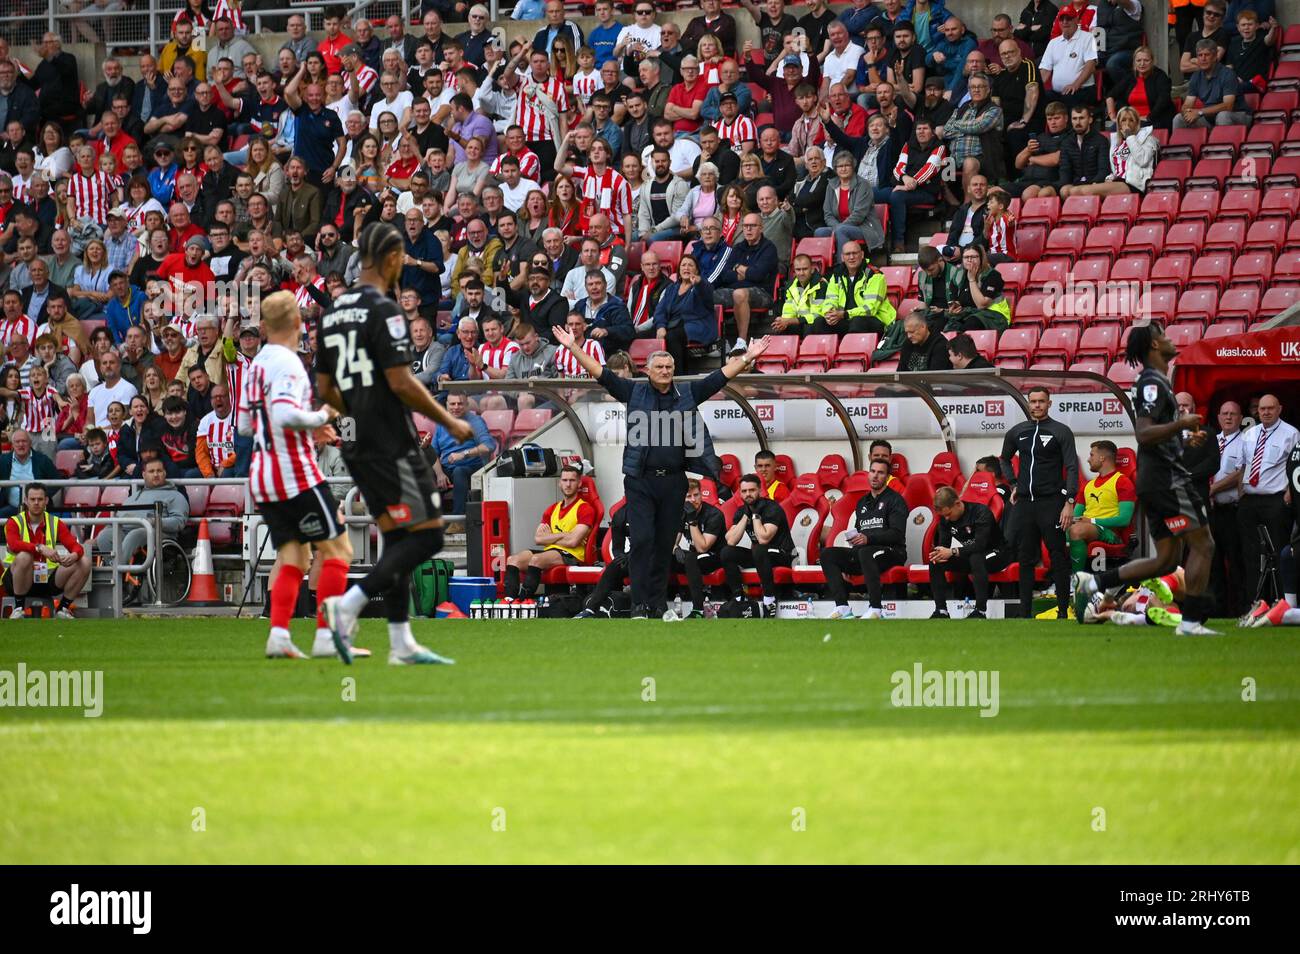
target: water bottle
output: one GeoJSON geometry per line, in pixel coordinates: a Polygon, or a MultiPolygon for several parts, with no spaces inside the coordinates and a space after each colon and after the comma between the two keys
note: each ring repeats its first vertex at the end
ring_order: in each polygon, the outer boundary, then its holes
{"type": "Polygon", "coordinates": [[[683,603],[680,594],[677,594],[674,601],[673,608],[674,613],[679,619],[683,618],[683,603]]]}

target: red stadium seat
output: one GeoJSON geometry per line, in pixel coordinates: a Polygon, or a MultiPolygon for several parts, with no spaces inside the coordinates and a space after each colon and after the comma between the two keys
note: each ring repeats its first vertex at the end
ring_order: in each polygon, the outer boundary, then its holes
{"type": "Polygon", "coordinates": [[[1218,293],[1216,289],[1193,288],[1181,294],[1175,314],[1175,320],[1180,322],[1194,320],[1206,323],[1214,316],[1218,302],[1218,293]]]}
{"type": "Polygon", "coordinates": [[[1253,119],[1255,123],[1280,122],[1284,124],[1289,123],[1300,99],[1300,94],[1292,90],[1265,93],[1261,100],[1259,107],[1254,113],[1253,119]]]}
{"type": "Polygon", "coordinates": [[[1207,227],[1218,215],[1221,199],[1220,192],[1213,190],[1201,190],[1190,191],[1183,196],[1177,212],[1176,222],[1195,221],[1202,221],[1207,227]]]}
{"type": "Polygon", "coordinates": [[[1140,223],[1128,232],[1124,245],[1126,251],[1132,253],[1142,252],[1150,255],[1154,258],[1160,254],[1163,248],[1166,226],[1161,223],[1140,223]]]}
{"type": "Polygon", "coordinates": [[[1279,218],[1261,218],[1249,226],[1242,249],[1243,253],[1263,251],[1275,256],[1281,251],[1286,239],[1287,220],[1279,218]]]}
{"type": "Polygon", "coordinates": [[[1300,250],[1286,250],[1275,260],[1272,279],[1275,284],[1288,285],[1300,285],[1300,250]]]}
{"type": "Polygon", "coordinates": [[[983,356],[992,361],[996,352],[999,336],[997,330],[987,329],[977,329],[967,333],[983,356]]]}
{"type": "Polygon", "coordinates": [[[1236,220],[1221,220],[1214,223],[1208,231],[1203,249],[1207,253],[1213,251],[1228,251],[1235,255],[1239,253],[1245,240],[1246,229],[1243,222],[1236,220]]]}
{"type": "Polygon", "coordinates": [[[1012,327],[1027,326],[1044,327],[1049,321],[1048,309],[1056,302],[1056,296],[1048,296],[1041,293],[1026,293],[1017,300],[1013,312],[1012,327]]]}
{"type": "MultiPolygon", "coordinates": [[[[1038,342],[1036,354],[1039,358],[1058,357],[1067,365],[1072,362],[1077,349],[1080,332],[1078,327],[1073,325],[1055,325],[1045,330],[1038,342]]],[[[1010,329],[1003,335],[1009,334],[1010,329]]]]}
{"type": "Polygon", "coordinates": [[[1273,162],[1270,170],[1263,183],[1265,189],[1271,188],[1278,185],[1293,187],[1300,186],[1300,156],[1294,155],[1283,155],[1273,162]]]}
{"type": "Polygon", "coordinates": [[[1047,230],[1045,226],[1034,225],[1018,227],[1016,233],[1016,256],[1018,261],[1031,263],[1037,261],[1042,257],[1047,235],[1047,230]]]}
{"type": "MultiPolygon", "coordinates": [[[[1201,149],[1198,158],[1210,158],[1235,159],[1247,137],[1246,126],[1215,126],[1210,132],[1201,149]]],[[[1168,150],[1163,146],[1160,151],[1160,156],[1168,156],[1168,150]]],[[[1173,141],[1173,136],[1171,132],[1171,146],[1173,141]]]]}
{"type": "Polygon", "coordinates": [[[796,360],[798,354],[800,339],[798,335],[786,334],[770,336],[768,350],[757,362],[757,369],[759,373],[783,373],[789,370],[796,360]]]}
{"type": "Polygon", "coordinates": [[[1121,225],[1099,225],[1089,230],[1083,249],[1083,255],[1090,258],[1095,257],[1101,257],[1112,262],[1121,252],[1125,240],[1126,228],[1121,225]]]}
{"type": "Polygon", "coordinates": [[[911,475],[909,463],[907,457],[903,454],[899,452],[891,453],[890,462],[891,475],[896,477],[900,480],[905,482],[911,479],[911,475]]]}
{"type": "Polygon", "coordinates": [[[1262,155],[1243,156],[1236,161],[1230,174],[1225,181],[1225,188],[1230,189],[1244,189],[1257,191],[1262,187],[1263,181],[1269,174],[1271,170],[1271,157],[1262,155]]]}
{"type": "Polygon", "coordinates": [[[1285,187],[1277,187],[1266,192],[1260,205],[1259,214],[1261,218],[1276,218],[1284,220],[1288,225],[1296,216],[1300,208],[1300,189],[1285,187]]]}
{"type": "MultiPolygon", "coordinates": [[[[1150,280],[1153,285],[1169,285],[1180,288],[1188,282],[1193,265],[1193,257],[1188,253],[1182,253],[1177,255],[1165,256],[1157,259],[1150,269],[1150,280]]],[[[1115,278],[1112,272],[1112,281],[1115,278]]]]}
{"type": "Polygon", "coordinates": [[[1192,172],[1193,164],[1190,159],[1174,159],[1172,160],[1162,160],[1158,162],[1148,183],[1148,199],[1152,193],[1166,191],[1179,192],[1183,191],[1185,182],[1192,172]]]}
{"type": "Polygon", "coordinates": [[[1251,284],[1264,289],[1272,279],[1274,256],[1271,252],[1252,252],[1239,256],[1232,264],[1228,285],[1251,284]]]}
{"type": "Polygon", "coordinates": [[[514,419],[514,412],[508,409],[503,410],[486,410],[481,412],[481,416],[491,435],[497,442],[499,448],[504,448],[513,427],[514,419]]]}
{"type": "Polygon", "coordinates": [[[83,458],[83,451],[73,450],[57,450],[54,467],[65,477],[73,477],[77,466],[83,458]]]}
{"type": "Polygon", "coordinates": [[[1049,230],[1055,227],[1060,216],[1061,206],[1060,199],[1055,196],[1050,197],[1027,199],[1022,204],[1020,217],[1017,221],[1018,229],[1033,224],[1041,224],[1049,230]]]}
{"type": "Polygon", "coordinates": [[[797,359],[793,370],[802,371],[825,371],[829,369],[835,358],[840,337],[833,334],[815,334],[804,337],[799,347],[797,359]]]}
{"type": "Polygon", "coordinates": [[[1280,148],[1280,157],[1286,157],[1300,155],[1300,124],[1293,123],[1288,129],[1280,148]]]}
{"type": "MultiPolygon", "coordinates": [[[[1262,156],[1270,159],[1278,155],[1287,130],[1287,124],[1277,124],[1266,123],[1253,125],[1240,146],[1239,151],[1242,157],[1255,157],[1262,156]]],[[[1217,126],[1215,132],[1231,130],[1244,132],[1244,127],[1235,126],[1217,126]]]]}
{"type": "Polygon", "coordinates": [[[997,344],[997,365],[1002,366],[1011,366],[1026,367],[1038,343],[1038,334],[1035,328],[1025,326],[1006,328],[997,344]],[[1008,363],[1007,358],[1019,359],[1018,364],[1014,362],[1008,363]]]}
{"type": "Polygon", "coordinates": [[[98,508],[100,501],[100,488],[95,486],[71,486],[64,489],[61,505],[58,509],[76,511],[83,509],[88,512],[98,508]]]}
{"type": "Polygon", "coordinates": [[[1278,63],[1268,82],[1268,91],[1280,91],[1289,89],[1300,90],[1300,61],[1285,61],[1278,63]]]}
{"type": "Polygon", "coordinates": [[[651,354],[662,349],[662,345],[658,338],[636,338],[629,345],[629,355],[633,361],[635,367],[639,370],[643,370],[651,354]]]}
{"type": "Polygon", "coordinates": [[[1265,292],[1258,309],[1257,314],[1259,318],[1272,318],[1284,311],[1300,300],[1300,288],[1292,286],[1270,288],[1265,292]]]}
{"type": "Polygon", "coordinates": [[[1054,228],[1049,234],[1045,245],[1043,249],[1042,258],[1051,258],[1060,259],[1072,264],[1074,260],[1078,258],[1082,250],[1086,235],[1086,229],[1082,226],[1068,226],[1054,228]]]}
{"type": "Polygon", "coordinates": [[[818,479],[823,490],[829,490],[841,488],[848,475],[848,466],[843,456],[838,454],[828,454],[822,460],[817,470],[818,479]]]}
{"type": "Polygon", "coordinates": [[[1109,278],[1111,282],[1143,282],[1147,281],[1152,269],[1152,263],[1149,257],[1141,255],[1135,256],[1125,255],[1118,259],[1111,265],[1109,278]]]}
{"type": "Polygon", "coordinates": [[[1028,371],[1065,371],[1067,367],[1063,359],[1056,357],[1045,357],[1039,356],[1034,362],[1029,365],[1028,371]]]}
{"type": "Polygon", "coordinates": [[[1255,320],[1260,310],[1260,289],[1247,286],[1230,288],[1223,294],[1218,306],[1217,315],[1219,319],[1228,318],[1240,318],[1249,323],[1255,320]]]}
{"type": "Polygon", "coordinates": [[[1068,270],[1067,263],[1059,259],[1053,259],[1037,262],[1032,268],[1026,290],[1030,292],[1042,292],[1044,288],[1050,284],[1059,287],[1064,285],[1068,270]]]}
{"type": "Polygon", "coordinates": [[[1166,225],[1172,224],[1178,216],[1181,202],[1181,195],[1179,191],[1157,192],[1148,191],[1142,200],[1136,224],[1160,222],[1166,225]]]}
{"type": "Polygon", "coordinates": [[[884,266],[881,270],[885,277],[889,296],[896,308],[903,296],[907,294],[910,288],[914,274],[913,268],[909,266],[884,266]]]}
{"type": "Polygon", "coordinates": [[[1095,325],[1086,329],[1080,339],[1076,354],[1081,359],[1090,358],[1103,358],[1108,361],[1113,360],[1118,344],[1119,333],[1114,325],[1095,325]]]}
{"type": "Polygon", "coordinates": [[[1218,213],[1215,218],[1219,220],[1240,220],[1248,223],[1257,217],[1261,203],[1261,194],[1258,190],[1250,189],[1229,189],[1218,204],[1218,213]]]}
{"type": "Polygon", "coordinates": [[[662,240],[651,243],[646,250],[653,252],[658,256],[661,266],[661,270],[666,274],[676,274],[684,251],[682,242],[677,240],[662,240]]]}
{"type": "Polygon", "coordinates": [[[1179,221],[1169,228],[1165,238],[1164,253],[1169,254],[1180,252],[1187,252],[1194,256],[1198,255],[1205,241],[1206,227],[1205,223],[1198,221],[1179,221]]]}
{"type": "Polygon", "coordinates": [[[734,492],[738,488],[740,479],[745,473],[736,454],[720,454],[720,470],[719,474],[722,484],[734,492]]]}
{"type": "Polygon", "coordinates": [[[1099,359],[1090,359],[1083,361],[1079,361],[1073,362],[1067,369],[1073,373],[1092,373],[1100,375],[1104,375],[1106,371],[1106,363],[1099,359]]]}
{"type": "Polygon", "coordinates": [[[1187,323],[1176,323],[1168,326],[1165,330],[1166,335],[1175,346],[1181,349],[1190,345],[1201,339],[1204,334],[1204,325],[1199,322],[1191,322],[1187,323]]]}
{"type": "Polygon", "coordinates": [[[795,254],[805,254],[809,255],[820,272],[825,276],[833,267],[835,258],[834,251],[834,241],[833,237],[816,238],[810,237],[800,239],[795,249],[795,254]]]}
{"type": "Polygon", "coordinates": [[[1203,340],[1235,336],[1244,334],[1246,330],[1246,323],[1240,319],[1230,319],[1218,322],[1206,329],[1203,335],[1203,340]]]}
{"type": "Polygon", "coordinates": [[[1193,161],[1198,160],[1209,137],[1209,129],[1204,127],[1172,129],[1168,143],[1160,148],[1159,154],[1162,159],[1188,159],[1193,161]]]}
{"type": "Polygon", "coordinates": [[[518,411],[508,439],[512,442],[524,437],[548,423],[554,414],[550,408],[530,408],[518,411]]]}
{"type": "Polygon", "coordinates": [[[1103,199],[1097,224],[1121,224],[1127,228],[1132,226],[1136,221],[1140,207],[1140,197],[1136,194],[1108,195],[1103,199]]]}
{"type": "Polygon", "coordinates": [[[1138,303],[1137,312],[1146,317],[1166,323],[1170,322],[1176,310],[1178,292],[1176,288],[1166,287],[1154,287],[1144,293],[1138,303]]]}
{"type": "Polygon", "coordinates": [[[840,341],[834,364],[834,370],[865,371],[871,367],[871,356],[878,344],[878,333],[849,333],[840,341]]]}
{"type": "Polygon", "coordinates": [[[1209,286],[1214,290],[1216,305],[1217,303],[1217,294],[1226,288],[1230,274],[1233,268],[1233,256],[1222,252],[1203,255],[1195,261],[1190,276],[1185,283],[1190,287],[1209,286]]]}
{"type": "Polygon", "coordinates": [[[1095,224],[1100,213],[1101,203],[1101,197],[1080,195],[1067,197],[1061,207],[1060,215],[1057,222],[1058,226],[1073,224],[1080,224],[1090,228],[1095,224]]]}
{"type": "Polygon", "coordinates": [[[1131,388],[1135,383],[1137,376],[1137,370],[1122,361],[1118,361],[1109,365],[1105,375],[1109,379],[1122,388],[1131,388]]]}
{"type": "Polygon", "coordinates": [[[791,456],[786,454],[777,454],[775,462],[775,474],[778,480],[789,489],[794,488],[797,478],[797,469],[791,456]]]}
{"type": "Polygon", "coordinates": [[[1110,260],[1105,258],[1085,258],[1074,264],[1069,274],[1070,280],[1076,285],[1088,283],[1100,286],[1106,282],[1110,271],[1110,260]]]}
{"type": "Polygon", "coordinates": [[[1018,297],[1025,289],[1028,284],[1031,266],[1025,262],[1008,262],[995,266],[1004,279],[1004,290],[1008,293],[1018,297]]]}

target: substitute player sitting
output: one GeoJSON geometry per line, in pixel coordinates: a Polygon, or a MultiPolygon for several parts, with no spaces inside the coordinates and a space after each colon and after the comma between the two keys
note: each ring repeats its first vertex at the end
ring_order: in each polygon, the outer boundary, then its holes
{"type": "Polygon", "coordinates": [[[540,584],[542,573],[548,568],[561,565],[576,566],[584,562],[587,539],[597,522],[595,508],[579,495],[581,472],[576,466],[566,465],[561,470],[559,486],[563,499],[546,510],[535,532],[536,547],[508,556],[505,573],[504,594],[506,598],[530,599],[534,596],[540,584]]]}
{"type": "Polygon", "coordinates": [[[1117,545],[1126,542],[1136,506],[1136,492],[1131,480],[1118,469],[1116,462],[1118,450],[1113,441],[1101,440],[1091,443],[1088,466],[1097,475],[1085,484],[1083,499],[1075,505],[1075,520],[1067,531],[1073,571],[1086,570],[1087,548],[1090,543],[1097,542],[1108,545],[1117,545]]]}
{"type": "Polygon", "coordinates": [[[829,521],[823,536],[820,563],[826,579],[827,593],[835,603],[832,619],[856,619],[849,606],[846,576],[862,573],[867,589],[870,606],[862,618],[880,619],[883,611],[881,573],[906,562],[906,531],[909,509],[902,495],[887,486],[890,476],[889,463],[876,459],[869,466],[870,491],[860,499],[855,509],[852,528],[846,545],[829,546],[829,521]]]}
{"type": "MultiPolygon", "coordinates": [[[[312,391],[307,372],[297,354],[302,332],[302,316],[293,294],[285,290],[268,296],[261,304],[262,327],[267,342],[244,374],[237,415],[238,433],[254,440],[249,477],[254,504],[266,523],[277,557],[271,572],[270,630],[266,650],[267,658],[307,658],[291,641],[289,625],[303,579],[312,566],[314,545],[323,560],[317,584],[317,627],[312,652],[313,657],[332,657],[337,653],[323,613],[324,600],[343,593],[352,556],[350,541],[337,516],[337,508],[317,461],[315,443],[334,439],[330,422],[338,416],[333,406],[312,409],[312,391]]],[[[352,654],[368,656],[370,651],[353,647],[352,654]]]]}

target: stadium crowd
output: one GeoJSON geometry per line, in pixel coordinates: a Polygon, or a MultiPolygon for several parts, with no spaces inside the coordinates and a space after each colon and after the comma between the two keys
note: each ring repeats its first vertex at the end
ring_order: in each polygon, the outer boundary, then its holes
{"type": "MultiPolygon", "coordinates": [[[[232,401],[262,341],[249,304],[281,288],[293,292],[306,321],[300,353],[310,367],[316,347],[313,319],[358,278],[354,238],[373,220],[399,226],[407,244],[400,299],[416,349],[413,372],[443,400],[445,381],[587,374],[553,332],[563,327],[596,362],[630,375],[653,350],[668,350],[680,372],[767,333],[873,337],[862,366],[925,370],[987,366],[1025,288],[1003,277],[1028,254],[1017,245],[1018,216],[1030,200],[1143,198],[1165,145],[1206,142],[1200,127],[1248,126],[1275,69],[1281,35],[1272,0],[1213,0],[1176,10],[1183,97],[1145,44],[1140,0],[1055,5],[1043,0],[975,25],[939,0],[811,3],[798,21],[776,0],[728,11],[709,0],[682,30],[649,1],[593,3],[597,26],[584,33],[558,0],[524,0],[498,25],[481,4],[423,2],[418,28],[393,15],[382,26],[327,8],[321,32],[309,33],[302,15],[287,17],[287,38],[269,62],[249,42],[239,0],[186,0],[162,50],[138,55],[134,77],[111,55],[92,77],[50,32],[29,67],[0,39],[0,429],[12,448],[0,463],[0,478],[139,477],[158,458],[168,478],[246,476],[250,449],[232,425],[232,401]],[[907,248],[928,218],[943,235],[907,248]],[[888,268],[889,256],[913,252],[917,267],[888,268]]],[[[479,416],[506,406],[502,397],[455,405],[476,420],[476,437],[459,445],[435,433],[438,479],[461,513],[472,474],[501,444],[479,416]]],[[[1122,354],[1116,329],[1102,368],[1122,354]]],[[[16,491],[0,503],[6,516],[21,506],[16,491]]],[[[1111,524],[1095,524],[1097,539],[1110,543],[1111,524]]],[[[719,556],[731,581],[740,567],[719,556]]]]}

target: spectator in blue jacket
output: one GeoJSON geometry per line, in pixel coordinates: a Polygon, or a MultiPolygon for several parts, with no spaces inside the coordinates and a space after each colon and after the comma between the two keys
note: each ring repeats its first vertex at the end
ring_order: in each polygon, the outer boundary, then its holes
{"type": "MultiPolygon", "coordinates": [[[[479,327],[473,318],[462,318],[457,324],[456,337],[457,341],[451,344],[444,356],[437,373],[436,379],[440,387],[446,381],[478,380],[482,375],[482,360],[478,347],[479,327]]],[[[439,399],[445,395],[445,391],[439,391],[439,399]]]]}
{"type": "Polygon", "coordinates": [[[911,22],[914,28],[917,44],[928,54],[943,37],[941,28],[951,15],[946,9],[943,0],[908,0],[899,19],[911,22]]]}
{"type": "Polygon", "coordinates": [[[866,30],[870,23],[880,15],[878,8],[868,0],[852,0],[851,5],[843,10],[838,16],[839,21],[844,24],[854,42],[864,45],[866,30]]]}
{"type": "Polygon", "coordinates": [[[105,307],[108,329],[116,346],[121,346],[130,327],[141,324],[144,305],[147,299],[143,291],[137,287],[130,285],[128,276],[124,271],[116,270],[109,275],[110,298],[105,307]]]}
{"type": "Polygon", "coordinates": [[[779,266],[779,259],[775,246],[762,232],[763,221],[760,213],[752,212],[744,216],[741,223],[742,238],[732,245],[728,274],[723,281],[714,283],[714,303],[733,306],[737,330],[737,340],[729,354],[746,351],[752,309],[769,309],[772,304],[772,295],[779,266]]]}
{"type": "Polygon", "coordinates": [[[655,333],[662,346],[674,358],[677,374],[688,374],[689,343],[704,345],[710,344],[718,338],[718,328],[713,291],[709,283],[702,277],[699,263],[693,254],[685,254],[679,263],[677,280],[669,283],[662,293],[654,314],[655,333]]]}
{"type": "Polygon", "coordinates": [[[444,489],[450,485],[454,493],[449,513],[456,515],[464,514],[472,474],[480,469],[495,452],[496,446],[482,417],[469,411],[468,398],[462,394],[449,394],[446,403],[447,410],[454,417],[468,421],[473,431],[471,438],[459,442],[443,427],[438,427],[433,436],[433,443],[439,459],[439,485],[444,489]]]}
{"type": "Polygon", "coordinates": [[[977,41],[974,35],[966,29],[961,20],[954,16],[949,16],[942,24],[940,36],[927,54],[926,61],[927,66],[941,72],[944,78],[946,90],[953,90],[961,77],[968,56],[977,46],[977,41]]]}
{"type": "Polygon", "coordinates": [[[419,207],[413,207],[407,211],[404,217],[404,237],[406,249],[400,282],[403,289],[414,289],[419,293],[421,302],[420,313],[431,319],[436,316],[442,288],[440,276],[444,268],[442,243],[431,229],[426,228],[424,216],[419,207]]]}
{"type": "Polygon", "coordinates": [[[587,324],[587,337],[599,341],[607,354],[626,349],[635,336],[635,328],[623,299],[609,293],[606,279],[602,269],[590,270],[585,279],[587,297],[577,301],[570,311],[582,314],[587,324]]]}

